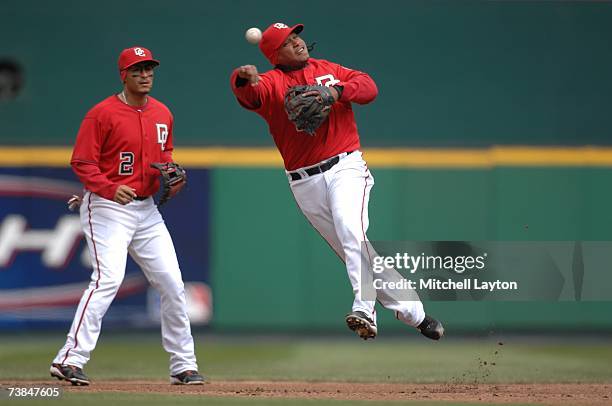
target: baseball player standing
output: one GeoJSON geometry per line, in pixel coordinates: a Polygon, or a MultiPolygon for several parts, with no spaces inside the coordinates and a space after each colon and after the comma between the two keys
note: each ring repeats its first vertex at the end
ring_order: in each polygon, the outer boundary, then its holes
{"type": "MultiPolygon", "coordinates": [[[[351,103],[366,104],[374,100],[378,92],[374,81],[366,73],[344,67],[335,63],[310,57],[308,48],[299,35],[304,27],[301,23],[290,27],[282,23],[274,23],[264,31],[258,47],[275,68],[260,75],[254,65],[244,65],[234,70],[230,80],[232,89],[241,106],[258,114],[266,120],[275,143],[283,159],[291,190],[300,209],[307,219],[345,263],[355,297],[351,312],[344,317],[348,327],[364,339],[375,338],[377,334],[375,302],[360,295],[361,244],[367,241],[369,196],[374,180],[360,152],[360,143],[351,103]],[[323,111],[329,115],[317,128],[307,125],[301,127],[295,119],[291,121],[285,98],[289,90],[302,85],[313,85],[319,99],[326,107],[323,111]]],[[[415,293],[415,300],[400,300],[390,291],[382,289],[376,291],[376,299],[385,307],[393,311],[398,319],[410,326],[415,327],[426,337],[436,340],[442,337],[444,330],[440,322],[425,314],[422,304],[415,293]]],[[[310,109],[297,108],[297,112],[310,109]]],[[[366,260],[372,262],[368,254],[366,260]]]]}
{"type": "Polygon", "coordinates": [[[151,196],[159,189],[159,171],[150,167],[152,163],[172,163],[173,139],[173,116],[166,106],[149,95],[153,84],[154,69],[159,63],[145,47],[133,47],[121,51],[118,63],[124,90],[105,99],[88,112],[81,125],[71,159],[72,168],[86,188],[80,208],[80,217],[93,265],[91,280],[81,299],[65,343],[52,362],[50,372],[53,377],[69,381],[74,385],[87,385],[91,382],[82,370],[97,342],[100,332],[102,319],[114,298],[124,277],[128,252],[141,268],[151,285],[159,291],[161,298],[161,326],[163,347],[170,355],[170,378],[172,384],[202,384],[205,380],[198,372],[193,341],[186,309],[184,286],[172,240],[161,215],[151,196]]]}

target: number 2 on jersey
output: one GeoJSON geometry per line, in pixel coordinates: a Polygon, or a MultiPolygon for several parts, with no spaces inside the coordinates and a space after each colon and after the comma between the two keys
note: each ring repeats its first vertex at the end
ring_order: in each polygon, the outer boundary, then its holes
{"type": "Polygon", "coordinates": [[[120,156],[119,175],[129,175],[133,174],[134,154],[131,152],[120,152],[120,156]]]}

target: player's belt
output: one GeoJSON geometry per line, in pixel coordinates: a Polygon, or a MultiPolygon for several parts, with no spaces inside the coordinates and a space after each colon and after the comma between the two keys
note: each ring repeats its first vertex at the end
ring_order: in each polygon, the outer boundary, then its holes
{"type": "Polygon", "coordinates": [[[143,201],[149,198],[151,196],[138,196],[134,198],[134,200],[143,201]]]}
{"type": "Polygon", "coordinates": [[[340,158],[346,156],[350,154],[355,151],[350,151],[345,154],[341,154],[334,157],[316,166],[304,169],[299,171],[289,172],[288,175],[292,181],[300,180],[301,179],[318,174],[328,171],[330,169],[340,161],[340,158]]]}

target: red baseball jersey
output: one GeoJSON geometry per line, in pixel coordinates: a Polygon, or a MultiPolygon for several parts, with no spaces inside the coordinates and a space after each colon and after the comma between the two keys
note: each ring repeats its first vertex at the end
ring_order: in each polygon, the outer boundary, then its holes
{"type": "Polygon", "coordinates": [[[376,85],[370,76],[363,72],[346,68],[340,65],[324,60],[310,58],[307,65],[302,69],[285,72],[277,68],[262,74],[258,85],[252,86],[248,83],[244,84],[238,77],[238,68],[234,71],[231,77],[232,89],[240,104],[247,109],[255,111],[266,120],[275,143],[284,161],[285,168],[290,171],[306,166],[312,165],[341,153],[360,149],[360,143],[351,103],[366,104],[374,100],[378,91],[376,85]],[[298,132],[293,124],[288,118],[284,108],[284,97],[287,90],[295,85],[308,85],[343,86],[342,96],[332,107],[329,116],[313,136],[305,132],[298,132]]]}
{"type": "Polygon", "coordinates": [[[173,146],[173,116],[164,104],[149,96],[146,105],[138,107],[127,105],[120,100],[117,95],[113,95],[96,105],[86,114],[78,133],[71,160],[72,168],[87,189],[107,199],[112,200],[119,185],[127,185],[135,189],[138,197],[146,197],[155,193],[159,187],[159,171],[149,167],[152,162],[171,162],[173,146]]]}

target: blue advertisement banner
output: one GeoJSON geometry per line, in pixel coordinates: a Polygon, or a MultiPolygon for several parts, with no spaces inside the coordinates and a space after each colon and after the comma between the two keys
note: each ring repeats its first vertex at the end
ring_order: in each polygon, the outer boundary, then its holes
{"type": "MultiPolygon", "coordinates": [[[[0,168],[0,330],[56,327],[69,328],[78,302],[90,279],[92,268],[78,214],[67,209],[66,201],[74,194],[82,195],[82,186],[69,168],[0,168]]],[[[204,169],[188,170],[189,182],[180,194],[160,209],[172,237],[185,283],[189,314],[192,324],[207,324],[212,316],[212,296],[209,286],[209,204],[209,171],[204,169]]],[[[124,281],[104,320],[105,326],[120,325],[124,327],[146,327],[159,324],[159,295],[149,285],[144,275],[132,260],[128,259],[124,281]]]]}

